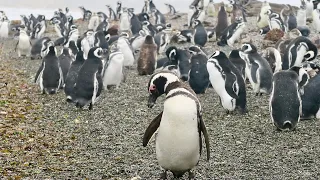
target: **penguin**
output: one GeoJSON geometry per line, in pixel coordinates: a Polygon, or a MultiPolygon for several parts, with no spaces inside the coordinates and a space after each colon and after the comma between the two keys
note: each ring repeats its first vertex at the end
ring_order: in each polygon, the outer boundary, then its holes
{"type": "Polygon", "coordinates": [[[119,88],[121,83],[124,78],[123,66],[124,60],[124,56],[122,52],[119,49],[115,48],[113,49],[111,49],[104,73],[103,78],[103,85],[105,90],[107,90],[109,85],[115,85],[117,90],[119,88]]]}
{"type": "Polygon", "coordinates": [[[318,119],[320,119],[320,88],[319,90],[320,84],[320,76],[318,73],[315,77],[311,78],[309,82],[304,88],[304,93],[305,94],[301,95],[302,105],[302,110],[301,119],[306,120],[306,119],[310,119],[314,117],[318,119]]]}
{"type": "Polygon", "coordinates": [[[30,22],[28,30],[33,31],[34,29],[34,28],[38,22],[37,18],[32,14],[30,14],[29,18],[29,22],[30,22]]]}
{"type": "Polygon", "coordinates": [[[123,12],[121,14],[120,22],[119,26],[119,30],[122,32],[130,32],[131,30],[130,18],[129,13],[127,9],[128,8],[123,8],[123,12]]]}
{"type": "Polygon", "coordinates": [[[299,85],[298,89],[301,95],[305,94],[304,93],[304,88],[309,82],[310,77],[308,73],[303,67],[304,66],[296,66],[292,67],[288,70],[291,70],[297,73],[298,75],[298,85],[299,85]]]}
{"type": "Polygon", "coordinates": [[[166,6],[168,10],[168,14],[173,15],[174,15],[178,12],[176,10],[171,4],[165,3],[165,7],[166,6]]]}
{"type": "Polygon", "coordinates": [[[249,80],[253,88],[254,93],[256,93],[256,96],[263,93],[268,94],[270,94],[272,86],[272,78],[273,74],[270,66],[266,59],[261,56],[257,51],[257,48],[252,44],[250,43],[246,43],[242,45],[240,54],[241,58],[246,60],[246,73],[249,80]]]}
{"type": "Polygon", "coordinates": [[[66,31],[64,24],[61,22],[62,21],[56,18],[52,18],[54,19],[51,19],[51,21],[54,26],[54,28],[58,36],[58,37],[62,38],[60,37],[65,37],[67,34],[67,29],[66,31]]]}
{"type": "Polygon", "coordinates": [[[82,6],[78,7],[80,8],[83,16],[83,20],[82,18],[83,21],[88,20],[89,20],[91,15],[92,15],[92,12],[91,11],[86,9],[82,6]]]}
{"type": "Polygon", "coordinates": [[[317,47],[307,38],[303,36],[299,36],[301,37],[298,37],[292,41],[290,43],[286,49],[286,50],[283,57],[282,70],[286,70],[294,66],[298,66],[302,65],[303,62],[307,61],[311,61],[317,57],[318,51],[317,47]]]}
{"type": "Polygon", "coordinates": [[[179,44],[181,42],[191,42],[191,40],[193,37],[193,30],[186,29],[188,30],[182,30],[177,32],[178,40],[179,44]]]}
{"type": "Polygon", "coordinates": [[[10,22],[6,17],[1,19],[0,20],[0,39],[3,38],[8,38],[9,36],[9,32],[10,22]]]}
{"type": "Polygon", "coordinates": [[[94,46],[103,48],[104,49],[108,49],[109,44],[108,41],[110,39],[110,35],[105,33],[105,31],[99,31],[95,33],[94,36],[94,46]]]}
{"type": "MultiPolygon", "coordinates": [[[[169,71],[173,70],[173,68],[178,69],[179,54],[178,49],[176,46],[171,46],[169,47],[168,47],[165,53],[166,55],[166,57],[162,58],[157,60],[157,64],[156,71],[168,70],[169,71]],[[165,68],[168,66],[170,66],[169,68],[165,68]]],[[[176,74],[179,76],[181,76],[178,73],[176,74]]]]}
{"type": "Polygon", "coordinates": [[[37,19],[38,22],[37,23],[34,28],[33,32],[32,33],[32,39],[38,39],[42,37],[46,30],[46,20],[44,15],[39,15],[37,19]]]}
{"type": "Polygon", "coordinates": [[[42,63],[37,72],[35,78],[35,83],[39,84],[42,94],[53,94],[57,93],[63,84],[64,80],[63,79],[63,75],[62,71],[60,67],[58,58],[56,54],[56,48],[52,45],[55,44],[51,41],[50,40],[48,47],[48,53],[43,59],[42,63]]]}
{"type": "Polygon", "coordinates": [[[227,45],[231,47],[235,47],[234,46],[235,41],[239,40],[241,35],[244,31],[245,27],[245,21],[244,23],[241,16],[238,20],[237,20],[232,24],[225,29],[221,34],[220,39],[221,40],[216,43],[220,46],[224,46],[227,45]]]}
{"type": "Polygon", "coordinates": [[[170,42],[171,36],[170,38],[171,34],[170,36],[172,29],[170,28],[168,28],[164,30],[163,31],[156,34],[154,38],[155,42],[157,46],[157,53],[159,54],[164,52],[165,50],[165,49],[170,42]]]}
{"type": "Polygon", "coordinates": [[[301,27],[297,27],[297,28],[300,32],[302,36],[307,37],[310,35],[310,28],[309,30],[308,26],[299,26],[301,27]]]}
{"type": "Polygon", "coordinates": [[[202,8],[198,8],[198,14],[196,18],[198,20],[202,23],[203,23],[205,18],[206,18],[206,11],[202,8]]]}
{"type": "Polygon", "coordinates": [[[320,5],[316,6],[319,7],[319,8],[318,8],[314,10],[313,9],[312,16],[313,17],[312,20],[313,18],[312,24],[314,29],[316,33],[319,33],[320,32],[320,5]]]}
{"type": "Polygon", "coordinates": [[[282,58],[280,59],[283,59],[284,54],[288,46],[293,39],[284,40],[280,39],[275,45],[275,47],[280,53],[282,58]]]}
{"type": "Polygon", "coordinates": [[[142,13],[138,14],[138,17],[140,22],[149,21],[150,19],[149,15],[146,13],[142,13]]]}
{"type": "Polygon", "coordinates": [[[70,48],[71,52],[71,56],[75,59],[76,56],[79,51],[79,48],[77,47],[76,42],[72,40],[72,41],[69,42],[69,47],[67,48],[70,48]]]}
{"type": "Polygon", "coordinates": [[[198,8],[197,10],[196,6],[191,5],[190,7],[189,5],[189,8],[187,20],[188,20],[187,25],[188,28],[191,28],[193,23],[195,19],[198,14],[198,8]]]}
{"type": "Polygon", "coordinates": [[[138,16],[137,17],[134,13],[130,13],[131,19],[130,18],[131,30],[132,34],[134,35],[138,34],[141,29],[142,31],[142,24],[139,19],[138,16]]]}
{"type": "Polygon", "coordinates": [[[110,20],[117,20],[117,15],[116,14],[110,5],[106,5],[108,9],[108,16],[110,20]]]}
{"type": "Polygon", "coordinates": [[[280,16],[281,15],[277,13],[272,11],[273,10],[270,10],[268,11],[269,15],[269,26],[270,30],[275,29],[279,29],[283,31],[283,32],[287,32],[286,27],[283,21],[280,16]]]}
{"type": "Polygon", "coordinates": [[[103,64],[102,59],[105,53],[103,49],[99,47],[95,47],[91,48],[88,55],[88,59],[84,62],[80,70],[79,71],[77,80],[74,88],[75,92],[75,96],[74,100],[77,108],[82,108],[87,105],[89,104],[89,110],[92,110],[95,103],[97,99],[100,95],[103,87],[103,84],[101,75],[103,71],[103,64]]]}
{"type": "Polygon", "coordinates": [[[157,9],[151,9],[152,14],[155,19],[155,24],[166,24],[166,20],[163,14],[157,9]]]}
{"type": "Polygon", "coordinates": [[[97,13],[93,12],[95,13],[92,13],[92,15],[89,21],[88,28],[89,29],[93,29],[91,30],[96,31],[99,25],[99,15],[98,17],[97,13]]]}
{"type": "Polygon", "coordinates": [[[199,20],[195,20],[193,24],[194,24],[194,31],[192,40],[193,44],[198,45],[202,47],[204,47],[208,40],[208,38],[206,30],[202,24],[199,20]]]}
{"type": "Polygon", "coordinates": [[[276,73],[282,70],[282,61],[280,52],[276,49],[272,47],[268,47],[267,49],[266,47],[266,52],[263,57],[267,60],[271,68],[273,73],[276,73]]]}
{"type": "Polygon", "coordinates": [[[75,93],[74,89],[78,74],[81,68],[85,61],[84,57],[83,56],[83,51],[79,51],[76,55],[75,61],[72,62],[66,77],[65,82],[64,92],[67,97],[66,101],[68,102],[72,102],[74,101],[75,93]]]}
{"type": "Polygon", "coordinates": [[[79,39],[80,35],[79,37],[79,32],[78,28],[74,25],[72,25],[70,31],[68,32],[67,41],[65,44],[65,47],[69,47],[69,45],[70,41],[74,41],[75,42],[79,39]]]}
{"type": "Polygon", "coordinates": [[[134,63],[135,59],[134,57],[134,53],[130,44],[127,38],[125,37],[119,37],[118,41],[117,42],[117,48],[123,53],[124,57],[124,66],[127,67],[132,67],[134,63]]]}
{"type": "Polygon", "coordinates": [[[94,43],[95,39],[94,31],[92,30],[86,30],[88,31],[84,33],[84,37],[83,38],[78,40],[78,42],[79,42],[81,43],[77,46],[82,48],[79,48],[83,51],[84,55],[84,59],[87,59],[88,54],[91,48],[94,47],[94,43]]]}
{"type": "Polygon", "coordinates": [[[203,134],[206,146],[207,160],[210,158],[210,148],[208,135],[202,116],[202,110],[200,102],[195,94],[190,87],[180,81],[179,77],[172,73],[168,72],[160,72],[151,76],[148,86],[149,97],[148,104],[149,109],[153,107],[158,97],[165,93],[166,94],[166,98],[164,102],[163,110],[156,118],[152,120],[145,132],[143,138],[143,146],[146,147],[150,139],[157,130],[156,141],[156,151],[158,163],[165,170],[161,175],[161,179],[167,179],[167,171],[171,171],[176,179],[177,178],[182,177],[187,171],[189,175],[189,179],[194,179],[194,174],[190,171],[198,164],[202,149],[202,140],[201,133],[203,134]]]}
{"type": "Polygon", "coordinates": [[[297,21],[297,25],[298,27],[301,26],[306,26],[307,15],[305,14],[307,13],[306,10],[306,6],[304,0],[302,0],[301,3],[302,3],[300,7],[297,12],[297,18],[296,16],[297,21]]]}
{"type": "Polygon", "coordinates": [[[262,35],[267,34],[270,30],[269,24],[268,26],[266,26],[264,27],[259,30],[259,34],[262,35]]]}
{"type": "Polygon", "coordinates": [[[209,17],[214,17],[214,15],[216,11],[215,6],[213,0],[209,0],[209,2],[207,8],[206,13],[208,16],[209,17]]]}
{"type": "Polygon", "coordinates": [[[285,129],[293,130],[295,129],[300,119],[300,114],[302,114],[302,104],[300,95],[298,87],[298,74],[291,70],[286,70],[275,73],[272,79],[272,90],[269,102],[269,108],[271,119],[275,126],[280,130],[287,130],[285,129]]]}
{"type": "Polygon", "coordinates": [[[20,15],[21,19],[21,25],[24,25],[26,29],[24,30],[27,31],[28,30],[29,24],[30,23],[28,18],[24,15],[20,15]]]}
{"type": "Polygon", "coordinates": [[[297,28],[297,20],[291,5],[288,5],[289,9],[289,14],[287,18],[286,22],[287,26],[286,24],[288,30],[290,31],[291,30],[297,28]]]}
{"type": "Polygon", "coordinates": [[[304,70],[308,73],[309,77],[312,78],[316,76],[316,75],[320,73],[320,66],[316,64],[313,62],[309,62],[307,63],[302,66],[304,70]]]}
{"type": "Polygon", "coordinates": [[[219,9],[218,15],[217,18],[217,24],[215,30],[216,38],[217,40],[220,39],[220,35],[221,36],[223,31],[228,27],[228,17],[227,13],[223,4],[222,4],[219,9]]]}
{"type": "Polygon", "coordinates": [[[258,28],[262,29],[263,28],[267,26],[269,26],[269,17],[267,13],[270,9],[271,11],[271,7],[267,1],[263,1],[265,2],[262,2],[261,11],[260,9],[260,14],[258,16],[257,20],[257,24],[258,28]]]}
{"type": "Polygon", "coordinates": [[[16,46],[15,50],[16,49],[18,53],[18,56],[20,59],[21,55],[25,55],[25,56],[29,57],[31,56],[31,52],[32,44],[30,38],[27,34],[25,30],[24,29],[20,29],[19,34],[19,39],[16,45],[16,46]]]}
{"type": "Polygon", "coordinates": [[[143,30],[141,30],[138,32],[140,33],[134,36],[130,39],[130,43],[134,52],[137,53],[139,50],[140,52],[140,49],[145,40],[146,34],[143,30]]]}
{"type": "Polygon", "coordinates": [[[102,12],[99,12],[97,13],[98,15],[101,19],[101,21],[96,30],[97,31],[107,31],[109,29],[109,25],[108,18],[106,14],[102,12]]]}
{"type": "Polygon", "coordinates": [[[146,34],[154,36],[157,32],[158,34],[158,31],[154,25],[153,25],[148,21],[144,21],[142,24],[142,31],[143,29],[146,33],[146,34]]]}
{"type": "Polygon", "coordinates": [[[45,56],[41,55],[44,53],[42,53],[46,47],[49,41],[50,43],[51,39],[48,37],[44,37],[42,38],[41,38],[35,41],[32,46],[31,51],[31,60],[38,58],[42,58],[45,56]]]}
{"type": "Polygon", "coordinates": [[[157,46],[153,37],[149,35],[147,35],[145,39],[144,43],[141,47],[140,54],[137,62],[138,66],[137,65],[138,74],[141,75],[149,75],[153,74],[157,66],[157,46]]]}
{"type": "Polygon", "coordinates": [[[208,61],[206,66],[209,74],[209,78],[212,85],[215,91],[220,97],[220,101],[224,109],[226,109],[228,113],[235,110],[237,108],[241,114],[247,113],[246,96],[246,91],[245,82],[240,72],[232,63],[228,58],[224,52],[220,51],[215,51],[210,57],[208,61]]]}
{"type": "Polygon", "coordinates": [[[312,15],[314,8],[314,6],[312,0],[302,0],[305,2],[306,10],[306,16],[307,20],[313,20],[313,13],[312,15]]]}
{"type": "Polygon", "coordinates": [[[69,47],[64,47],[61,54],[58,58],[59,60],[59,64],[62,71],[64,81],[62,85],[64,87],[65,82],[67,77],[67,74],[71,66],[71,64],[73,61],[73,59],[71,55],[72,54],[71,49],[67,48],[69,47]]]}
{"type": "Polygon", "coordinates": [[[188,77],[190,87],[191,87],[196,94],[201,94],[205,93],[206,90],[209,85],[210,81],[209,80],[209,76],[206,65],[207,63],[208,58],[198,46],[193,46],[189,47],[189,52],[193,54],[190,60],[190,65],[189,78],[188,77]]]}
{"type": "Polygon", "coordinates": [[[246,61],[240,57],[240,51],[238,50],[232,50],[229,55],[229,59],[231,62],[238,70],[241,74],[244,80],[246,80],[246,74],[245,70],[246,66],[246,61]]]}
{"type": "Polygon", "coordinates": [[[122,7],[122,2],[121,1],[117,1],[116,11],[117,19],[121,19],[120,18],[123,12],[121,11],[123,10],[122,7]]]}

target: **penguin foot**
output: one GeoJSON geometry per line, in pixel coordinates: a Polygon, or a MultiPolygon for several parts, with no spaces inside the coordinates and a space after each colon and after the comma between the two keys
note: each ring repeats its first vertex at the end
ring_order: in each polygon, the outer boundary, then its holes
{"type": "Polygon", "coordinates": [[[226,114],[230,114],[230,111],[228,110],[226,110],[226,114]]]}
{"type": "Polygon", "coordinates": [[[195,175],[192,171],[191,173],[191,169],[188,173],[189,173],[188,179],[190,180],[195,178],[195,175]]]}
{"type": "Polygon", "coordinates": [[[160,179],[165,179],[163,180],[167,179],[167,170],[166,170],[160,174],[160,179]]]}

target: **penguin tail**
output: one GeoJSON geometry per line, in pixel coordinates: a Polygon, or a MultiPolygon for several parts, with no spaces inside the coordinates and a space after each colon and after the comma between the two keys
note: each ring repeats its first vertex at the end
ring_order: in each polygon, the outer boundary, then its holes
{"type": "Polygon", "coordinates": [[[67,96],[66,102],[67,101],[68,103],[72,103],[73,101],[71,96],[67,96]]]}
{"type": "Polygon", "coordinates": [[[50,94],[55,94],[56,93],[56,89],[51,89],[47,92],[50,94]]]}
{"type": "Polygon", "coordinates": [[[287,129],[291,130],[293,126],[291,122],[292,121],[285,121],[283,124],[283,129],[287,129]]]}

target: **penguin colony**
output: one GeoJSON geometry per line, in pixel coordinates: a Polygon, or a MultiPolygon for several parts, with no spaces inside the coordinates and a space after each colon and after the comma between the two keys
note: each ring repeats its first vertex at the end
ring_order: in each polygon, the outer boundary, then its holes
{"type": "MultiPolygon", "coordinates": [[[[250,114],[247,107],[247,91],[250,91],[248,85],[257,96],[270,96],[269,109],[271,122],[280,130],[294,130],[301,119],[320,118],[319,81],[319,67],[312,62],[318,55],[318,47],[307,37],[310,31],[320,32],[320,5],[313,7],[308,0],[302,0],[298,12],[294,13],[292,7],[286,6],[280,14],[272,10],[268,2],[262,2],[261,11],[257,18],[257,31],[264,34],[273,29],[279,29],[285,33],[295,29],[300,33],[298,37],[285,40],[280,39],[275,47],[269,47],[263,52],[250,42],[239,42],[246,27],[246,14],[245,5],[233,0],[228,4],[218,4],[219,8],[215,9],[211,1],[206,4],[196,1],[191,3],[185,30],[173,30],[163,14],[159,11],[151,0],[146,0],[141,14],[135,14],[133,9],[126,7],[119,0],[114,11],[110,5],[106,5],[107,12],[95,12],[79,7],[83,15],[82,20],[88,22],[88,30],[81,35],[68,8],[57,10],[49,21],[54,28],[57,38],[55,40],[44,36],[47,26],[46,17],[42,15],[36,17],[32,14],[28,17],[21,14],[21,24],[11,29],[17,32],[17,43],[15,49],[18,57],[24,56],[43,60],[35,75],[34,82],[38,84],[42,94],[55,94],[63,89],[67,102],[72,103],[78,108],[87,107],[92,110],[103,90],[108,90],[112,86],[119,88],[125,81],[126,75],[125,71],[136,67],[139,75],[148,75],[149,81],[147,86],[148,100],[147,105],[150,109],[155,105],[158,97],[164,95],[163,111],[153,119],[143,135],[143,146],[147,146],[152,136],[156,133],[156,155],[159,165],[164,169],[160,179],[167,179],[167,172],[172,172],[174,177],[182,177],[186,172],[192,180],[196,176],[191,170],[198,164],[202,149],[202,134],[206,148],[206,159],[210,159],[209,137],[205,124],[206,119],[202,119],[203,110],[197,94],[206,93],[207,88],[212,87],[219,97],[221,106],[228,113],[250,114]],[[226,46],[233,49],[230,54],[218,49],[213,54],[209,54],[203,49],[215,32],[217,45],[222,48],[226,46]],[[214,29],[206,28],[204,19],[209,6],[211,11],[217,11],[217,23],[214,29]],[[186,42],[193,43],[187,48],[179,48],[169,44],[175,36],[180,43],[186,42]],[[233,7],[232,19],[229,23],[226,9],[229,5],[233,7]],[[309,29],[305,24],[311,18],[313,27],[309,29]],[[119,21],[119,27],[109,25],[111,21],[119,21]],[[282,12],[289,9],[288,15],[282,12]],[[310,71],[317,72],[311,76],[310,71]],[[162,59],[159,55],[166,55],[162,59]],[[246,84],[247,79],[251,85],[246,84]],[[114,31],[119,32],[115,36],[114,31]]],[[[0,11],[0,38],[8,38],[11,23],[5,13],[0,11]]],[[[171,5],[166,3],[170,16],[176,16],[179,12],[171,5]]]]}

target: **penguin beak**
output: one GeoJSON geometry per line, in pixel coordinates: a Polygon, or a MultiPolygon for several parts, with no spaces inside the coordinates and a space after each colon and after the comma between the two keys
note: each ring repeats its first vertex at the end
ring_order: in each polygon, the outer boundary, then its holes
{"type": "Polygon", "coordinates": [[[157,96],[153,94],[150,94],[149,97],[147,106],[149,107],[147,108],[152,108],[154,106],[157,99],[157,96]]]}

